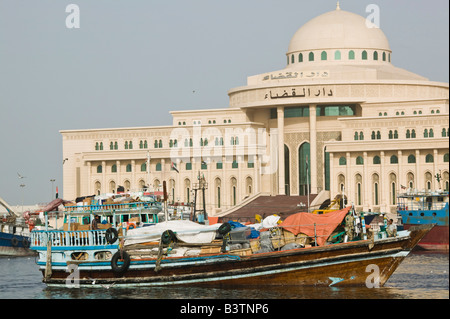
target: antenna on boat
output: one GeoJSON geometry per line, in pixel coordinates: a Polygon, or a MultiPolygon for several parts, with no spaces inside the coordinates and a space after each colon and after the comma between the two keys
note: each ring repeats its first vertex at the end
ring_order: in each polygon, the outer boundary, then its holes
{"type": "Polygon", "coordinates": [[[166,181],[163,181],[163,195],[164,207],[165,221],[168,221],[169,219],[168,213],[167,200],[168,197],[167,192],[166,181]]]}

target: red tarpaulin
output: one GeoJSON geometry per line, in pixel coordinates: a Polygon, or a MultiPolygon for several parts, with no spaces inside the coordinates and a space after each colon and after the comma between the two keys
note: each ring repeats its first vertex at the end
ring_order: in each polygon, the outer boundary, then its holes
{"type": "Polygon", "coordinates": [[[279,225],[288,231],[296,235],[300,233],[303,233],[311,237],[317,236],[317,245],[324,245],[327,239],[345,217],[351,208],[350,206],[341,210],[324,214],[300,213],[295,214],[288,217],[279,225]]]}

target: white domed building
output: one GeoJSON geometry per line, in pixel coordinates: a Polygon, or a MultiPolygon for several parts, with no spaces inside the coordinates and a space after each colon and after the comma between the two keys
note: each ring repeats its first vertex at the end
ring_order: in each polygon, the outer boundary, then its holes
{"type": "Polygon", "coordinates": [[[284,69],[248,77],[246,86],[234,88],[229,91],[230,108],[222,109],[172,111],[173,121],[172,126],[60,131],[63,136],[63,158],[69,159],[64,166],[64,197],[69,198],[96,193],[114,192],[118,185],[132,190],[147,185],[157,190],[165,179],[168,183],[170,201],[192,202],[192,190],[199,172],[204,175],[209,185],[206,200],[208,213],[212,215],[222,214],[239,204],[262,195],[298,195],[315,194],[314,204],[319,204],[343,191],[359,210],[394,212],[396,208],[396,195],[402,188],[429,189],[449,189],[449,90],[448,83],[433,82],[421,76],[394,66],[392,62],[394,54],[384,33],[361,16],[340,9],[338,4],[337,9],[321,15],[308,22],[293,35],[286,54],[286,65],[284,69]],[[443,177],[439,184],[435,177],[438,172],[443,177]]]}

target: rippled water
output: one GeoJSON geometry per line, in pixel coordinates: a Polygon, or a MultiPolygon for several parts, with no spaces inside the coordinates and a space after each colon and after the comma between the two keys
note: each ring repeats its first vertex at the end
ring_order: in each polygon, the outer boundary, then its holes
{"type": "Polygon", "coordinates": [[[0,299],[114,299],[118,298],[139,299],[268,299],[449,299],[449,253],[412,252],[403,262],[391,277],[384,287],[371,289],[364,287],[310,287],[288,286],[273,287],[265,286],[254,288],[223,288],[219,289],[196,287],[158,287],[129,289],[131,288],[97,288],[93,289],[79,288],[48,288],[42,281],[42,276],[35,263],[34,257],[0,258],[0,299]]]}

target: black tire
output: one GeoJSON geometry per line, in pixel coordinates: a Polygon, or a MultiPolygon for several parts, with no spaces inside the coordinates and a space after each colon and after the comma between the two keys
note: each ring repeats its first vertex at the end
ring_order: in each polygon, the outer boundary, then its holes
{"type": "Polygon", "coordinates": [[[118,231],[114,228],[108,228],[105,233],[105,237],[106,241],[110,244],[112,244],[116,242],[118,238],[118,231]]]}
{"type": "Polygon", "coordinates": [[[24,237],[22,241],[23,247],[28,248],[30,247],[30,240],[28,238],[24,237]]]}
{"type": "Polygon", "coordinates": [[[123,276],[124,274],[128,269],[130,265],[130,256],[124,251],[122,252],[123,262],[120,266],[119,263],[120,259],[121,261],[121,252],[117,251],[113,256],[111,260],[111,268],[115,275],[119,276],[123,276]]]}
{"type": "Polygon", "coordinates": [[[174,242],[176,241],[176,237],[175,233],[171,230],[167,230],[163,232],[161,236],[161,242],[166,245],[168,245],[172,242],[174,242]]]}
{"type": "Polygon", "coordinates": [[[231,225],[227,222],[228,223],[223,223],[218,229],[219,234],[224,235],[225,235],[229,232],[231,231],[231,225]]]}
{"type": "Polygon", "coordinates": [[[13,247],[17,247],[19,243],[19,242],[17,238],[18,237],[13,236],[11,239],[11,244],[13,247]]]}

